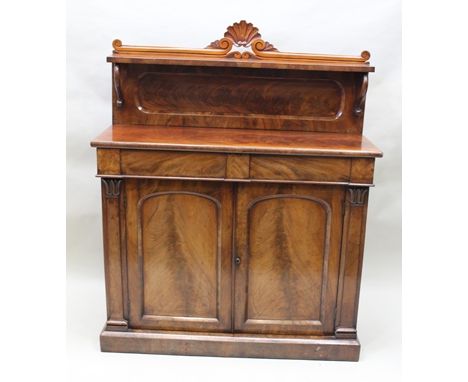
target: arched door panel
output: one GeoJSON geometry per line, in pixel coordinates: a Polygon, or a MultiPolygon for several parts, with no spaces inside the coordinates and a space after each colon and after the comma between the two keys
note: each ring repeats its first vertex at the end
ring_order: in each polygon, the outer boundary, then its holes
{"type": "Polygon", "coordinates": [[[235,331],[280,334],[318,334],[334,333],[334,313],[339,262],[339,249],[341,237],[341,222],[343,191],[339,188],[296,185],[239,185],[236,218],[236,254],[237,258],[236,277],[235,331]]]}
{"type": "Polygon", "coordinates": [[[129,293],[133,294],[130,299],[130,324],[132,328],[200,330],[222,330],[231,328],[231,236],[232,204],[230,186],[226,184],[217,184],[205,182],[183,182],[169,181],[161,182],[148,180],[130,183],[127,192],[127,225],[128,235],[127,254],[135,259],[129,262],[129,293]]]}

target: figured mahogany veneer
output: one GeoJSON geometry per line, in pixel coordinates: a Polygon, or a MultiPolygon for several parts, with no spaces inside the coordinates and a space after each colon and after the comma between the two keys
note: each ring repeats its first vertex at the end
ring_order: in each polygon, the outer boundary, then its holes
{"type": "Polygon", "coordinates": [[[282,52],[262,36],[253,24],[241,21],[228,27],[223,37],[200,49],[124,45],[119,39],[113,42],[112,68],[113,124],[90,143],[97,149],[97,167],[102,186],[104,252],[108,319],[100,338],[102,351],[195,355],[319,359],[357,361],[360,349],[356,328],[369,187],[373,187],[374,161],[383,153],[362,135],[369,72],[375,69],[368,64],[370,54],[364,50],[360,56],[346,56],[282,52]]]}
{"type": "Polygon", "coordinates": [[[219,127],[225,128],[312,131],[361,134],[362,129],[365,89],[363,85],[367,75],[353,73],[327,72],[305,72],[278,70],[171,66],[153,65],[129,65],[119,64],[118,78],[114,80],[121,85],[113,87],[115,100],[113,118],[114,124],[144,124],[164,126],[219,127]]]}
{"type": "Polygon", "coordinates": [[[104,177],[137,178],[161,178],[194,179],[253,182],[257,181],[266,182],[286,182],[334,184],[367,185],[372,186],[374,163],[374,158],[310,157],[291,155],[262,155],[175,151],[151,151],[143,150],[98,148],[98,175],[104,177]]]}
{"type": "Polygon", "coordinates": [[[150,152],[138,150],[121,150],[121,173],[127,175],[158,176],[179,176],[217,178],[224,178],[226,171],[226,156],[210,153],[165,152],[150,152]]]}

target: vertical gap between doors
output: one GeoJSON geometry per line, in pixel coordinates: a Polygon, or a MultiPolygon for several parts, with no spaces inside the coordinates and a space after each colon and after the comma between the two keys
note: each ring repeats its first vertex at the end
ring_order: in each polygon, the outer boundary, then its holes
{"type": "Polygon", "coordinates": [[[235,288],[236,266],[235,262],[236,254],[236,233],[237,211],[237,201],[238,183],[234,182],[232,184],[232,217],[231,222],[232,226],[231,230],[232,234],[231,243],[231,333],[234,333],[235,323],[235,288]]]}

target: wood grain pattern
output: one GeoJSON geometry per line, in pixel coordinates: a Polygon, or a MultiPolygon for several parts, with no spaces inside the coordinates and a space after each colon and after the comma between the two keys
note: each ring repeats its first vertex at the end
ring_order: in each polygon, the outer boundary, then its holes
{"type": "Polygon", "coordinates": [[[167,73],[154,71],[144,73],[139,76],[136,92],[136,108],[146,115],[163,114],[167,115],[202,116],[218,116],[236,118],[242,115],[247,115],[251,118],[256,117],[275,117],[281,119],[337,120],[343,112],[345,91],[341,83],[330,79],[289,78],[233,75],[213,73],[167,73]]]}
{"type": "Polygon", "coordinates": [[[292,185],[275,185],[247,184],[239,185],[236,218],[236,255],[241,260],[236,269],[235,330],[240,332],[281,334],[301,334],[320,335],[329,334],[334,331],[334,311],[338,273],[338,266],[341,225],[340,218],[342,209],[343,191],[339,188],[326,188],[292,185]]]}
{"type": "Polygon", "coordinates": [[[242,155],[230,154],[227,156],[226,171],[226,179],[248,179],[250,171],[249,169],[250,165],[250,155],[242,155]]]}
{"type": "Polygon", "coordinates": [[[230,257],[232,206],[230,185],[224,184],[193,182],[164,182],[145,180],[127,180],[127,243],[129,263],[130,321],[132,328],[163,329],[169,330],[173,329],[222,331],[231,328],[231,287],[230,283],[231,263],[230,257]]]}
{"type": "Polygon", "coordinates": [[[116,149],[97,149],[97,154],[98,174],[116,175],[120,174],[120,150],[116,149]]]}
{"type": "Polygon", "coordinates": [[[121,162],[122,174],[149,176],[153,175],[164,176],[199,176],[221,178],[225,177],[226,167],[226,156],[221,154],[160,151],[121,150],[121,162]]]}
{"type": "Polygon", "coordinates": [[[348,159],[326,158],[307,158],[291,156],[252,156],[251,163],[250,174],[253,179],[297,180],[344,182],[349,181],[351,161],[348,159]]]}
{"type": "Polygon", "coordinates": [[[248,208],[249,244],[248,298],[246,315],[247,323],[259,323],[267,321],[310,323],[321,325],[321,296],[317,291],[321,289],[322,277],[314,278],[310,276],[321,275],[324,265],[328,260],[328,251],[330,236],[331,210],[329,205],[321,200],[301,195],[273,195],[253,200],[248,208]]]}
{"type": "Polygon", "coordinates": [[[342,184],[372,184],[373,174],[373,159],[359,158],[352,159],[314,157],[256,155],[192,153],[184,152],[133,150],[98,149],[98,175],[107,177],[118,175],[123,178],[130,177],[150,177],[175,179],[191,178],[223,181],[236,180],[287,182],[313,182],[327,184],[333,183],[342,184]]]}
{"type": "Polygon", "coordinates": [[[139,217],[138,222],[139,248],[143,262],[143,297],[144,315],[154,316],[199,317],[218,319],[217,308],[218,300],[218,267],[221,263],[220,235],[221,237],[220,214],[221,205],[219,201],[203,194],[189,192],[174,191],[170,192],[153,193],[141,198],[138,204],[139,217]]]}
{"type": "Polygon", "coordinates": [[[356,117],[354,110],[362,75],[354,73],[297,72],[293,71],[225,68],[210,68],[152,65],[121,65],[120,73],[122,97],[126,100],[122,107],[113,106],[113,124],[138,124],[168,126],[213,127],[248,129],[289,130],[361,134],[364,119],[356,117]]]}
{"type": "Polygon", "coordinates": [[[214,152],[272,154],[283,155],[287,154],[334,157],[381,157],[383,153],[364,136],[353,134],[314,133],[291,131],[275,131],[236,129],[168,127],[136,125],[113,125],[104,131],[91,142],[91,146],[103,148],[157,149],[214,152]]]}
{"type": "Polygon", "coordinates": [[[365,184],[365,183],[372,184],[373,180],[374,169],[374,165],[375,159],[359,158],[352,159],[350,180],[351,182],[365,184]]]}

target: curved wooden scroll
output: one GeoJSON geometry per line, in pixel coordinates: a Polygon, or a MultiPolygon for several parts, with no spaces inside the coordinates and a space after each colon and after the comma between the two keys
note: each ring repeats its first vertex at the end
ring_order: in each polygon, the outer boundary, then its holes
{"type": "Polygon", "coordinates": [[[147,54],[182,57],[228,58],[243,59],[256,59],[267,60],[276,59],[284,61],[327,62],[356,63],[364,63],[368,61],[371,54],[367,51],[363,51],[360,56],[334,55],[295,53],[281,52],[269,42],[262,39],[258,29],[251,23],[242,20],[228,27],[223,38],[216,40],[211,43],[204,49],[194,49],[152,46],[139,46],[123,45],[120,40],[113,40],[114,53],[123,54],[147,54]],[[249,48],[250,46],[251,51],[232,51],[233,47],[238,47],[249,48]]]}
{"type": "Polygon", "coordinates": [[[359,117],[363,115],[365,102],[366,98],[366,95],[368,87],[368,76],[369,75],[365,74],[363,76],[361,85],[356,103],[353,109],[355,116],[359,117]]]}
{"type": "Polygon", "coordinates": [[[116,105],[118,108],[122,107],[123,103],[122,93],[121,89],[120,80],[120,68],[118,64],[114,64],[113,71],[113,78],[114,86],[116,97],[116,105]]]}

